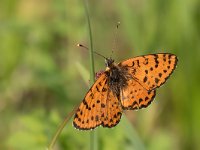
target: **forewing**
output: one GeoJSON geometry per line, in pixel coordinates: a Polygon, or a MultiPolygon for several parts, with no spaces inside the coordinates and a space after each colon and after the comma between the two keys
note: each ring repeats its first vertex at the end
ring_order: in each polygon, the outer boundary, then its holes
{"type": "Polygon", "coordinates": [[[127,71],[128,69],[128,73],[132,75],[132,77],[142,85],[145,89],[150,90],[154,89],[160,86],[164,83],[165,83],[167,79],[171,74],[175,68],[178,60],[177,61],[177,57],[173,54],[165,53],[161,53],[163,54],[153,54],[142,56],[141,56],[126,60],[118,64],[120,67],[124,67],[127,71]]]}
{"type": "Polygon", "coordinates": [[[147,107],[153,100],[156,94],[155,90],[148,91],[143,87],[136,81],[133,79],[128,81],[127,82],[127,86],[125,88],[121,89],[120,95],[121,99],[122,108],[125,109],[139,109],[147,107]]]}
{"type": "Polygon", "coordinates": [[[118,100],[109,89],[107,81],[107,77],[104,72],[97,80],[88,92],[79,107],[74,117],[74,119],[73,124],[75,128],[82,130],[88,130],[93,129],[98,126],[101,125],[105,127],[112,127],[116,125],[120,120],[121,116],[121,108],[118,100]]]}

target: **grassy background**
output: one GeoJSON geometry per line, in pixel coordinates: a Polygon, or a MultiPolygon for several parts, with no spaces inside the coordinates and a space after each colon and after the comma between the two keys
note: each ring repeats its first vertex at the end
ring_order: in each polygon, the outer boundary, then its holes
{"type": "MultiPolygon", "coordinates": [[[[88,88],[89,82],[89,57],[88,52],[76,47],[77,42],[88,45],[88,41],[87,24],[84,12],[82,1],[78,0],[71,1],[69,0],[17,0],[1,0],[0,3],[0,149],[17,150],[36,150],[45,149],[60,123],[68,113],[72,110],[74,106],[81,102],[88,88]]],[[[108,129],[98,128],[99,144],[99,150],[121,149],[128,150],[132,149],[165,150],[173,149],[188,150],[200,148],[200,118],[200,91],[200,58],[200,1],[196,0],[170,0],[166,1],[154,0],[130,0],[126,1],[120,0],[105,1],[107,0],[95,1],[88,1],[93,37],[93,41],[95,50],[108,57],[111,55],[111,49],[114,48],[113,58],[118,62],[125,59],[139,55],[161,52],[168,52],[176,54],[179,59],[178,66],[168,82],[157,91],[157,95],[155,100],[147,109],[143,109],[139,111],[130,111],[126,112],[129,122],[124,117],[116,128],[108,129]],[[117,41],[114,45],[115,33],[115,25],[120,20],[121,25],[118,31],[117,41]]],[[[71,124],[72,119],[63,131],[56,144],[55,149],[60,150],[68,149],[73,150],[79,149],[88,150],[90,145],[89,140],[89,132],[81,132],[74,129],[71,124]]],[[[103,59],[95,55],[95,63],[96,71],[105,68],[103,59]]]]}

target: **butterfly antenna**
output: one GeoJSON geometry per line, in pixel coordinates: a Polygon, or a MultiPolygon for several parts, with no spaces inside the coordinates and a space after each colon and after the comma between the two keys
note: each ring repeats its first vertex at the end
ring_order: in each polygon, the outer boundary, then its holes
{"type": "Polygon", "coordinates": [[[113,55],[114,50],[116,50],[117,41],[118,29],[120,25],[120,22],[117,22],[116,28],[114,36],[114,40],[113,45],[111,56],[113,55]]]}
{"type": "MultiPolygon", "coordinates": [[[[81,47],[87,50],[89,50],[88,47],[85,46],[81,44],[77,44],[78,47],[81,47]]],[[[102,57],[105,59],[108,59],[106,57],[102,55],[95,51],[93,51],[93,53],[102,57]]]]}

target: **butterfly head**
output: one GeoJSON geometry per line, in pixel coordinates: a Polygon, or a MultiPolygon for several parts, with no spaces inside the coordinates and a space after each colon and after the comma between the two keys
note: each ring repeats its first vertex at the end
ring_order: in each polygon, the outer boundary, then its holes
{"type": "Polygon", "coordinates": [[[106,57],[105,62],[106,67],[111,68],[113,66],[114,62],[115,61],[111,58],[107,58],[106,57]]]}

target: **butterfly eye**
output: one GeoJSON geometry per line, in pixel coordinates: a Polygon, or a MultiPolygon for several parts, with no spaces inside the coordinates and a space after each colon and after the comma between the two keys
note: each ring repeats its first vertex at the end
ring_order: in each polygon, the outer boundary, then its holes
{"type": "Polygon", "coordinates": [[[106,57],[105,62],[106,67],[110,67],[114,62],[115,61],[111,58],[107,58],[106,57]]]}
{"type": "Polygon", "coordinates": [[[108,67],[108,59],[106,57],[105,62],[105,66],[108,67]]]}

